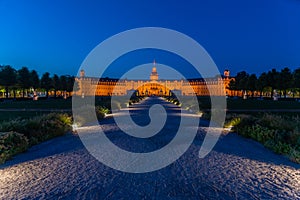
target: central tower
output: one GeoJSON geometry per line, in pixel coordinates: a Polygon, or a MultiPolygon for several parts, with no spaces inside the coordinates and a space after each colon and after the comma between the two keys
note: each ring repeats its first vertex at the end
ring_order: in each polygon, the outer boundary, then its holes
{"type": "Polygon", "coordinates": [[[158,75],[156,67],[156,63],[154,59],[152,71],[150,75],[150,80],[153,81],[157,81],[158,79],[158,75]]]}

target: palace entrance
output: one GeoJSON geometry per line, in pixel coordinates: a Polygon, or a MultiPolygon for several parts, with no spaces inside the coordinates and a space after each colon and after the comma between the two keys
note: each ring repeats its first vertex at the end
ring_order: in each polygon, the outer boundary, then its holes
{"type": "Polygon", "coordinates": [[[154,82],[150,82],[143,85],[138,88],[137,87],[138,96],[170,96],[170,89],[169,89],[163,85],[154,82]]]}

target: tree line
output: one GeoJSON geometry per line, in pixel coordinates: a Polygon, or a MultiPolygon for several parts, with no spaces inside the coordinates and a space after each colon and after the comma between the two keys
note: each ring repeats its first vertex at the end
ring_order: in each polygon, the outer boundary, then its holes
{"type": "Polygon", "coordinates": [[[0,86],[4,87],[6,99],[9,97],[9,90],[12,90],[14,98],[16,98],[16,91],[21,89],[23,98],[25,97],[25,93],[31,88],[35,91],[38,89],[42,89],[46,91],[46,96],[48,99],[49,91],[54,89],[54,95],[56,98],[57,91],[61,91],[72,92],[75,81],[75,76],[63,75],[59,76],[55,74],[51,77],[49,72],[44,73],[40,79],[37,71],[33,70],[30,71],[27,67],[23,67],[18,70],[14,69],[11,65],[0,66],[0,86]]]}
{"type": "Polygon", "coordinates": [[[272,99],[274,95],[274,90],[278,91],[280,97],[284,96],[286,99],[288,92],[292,93],[293,98],[297,92],[300,92],[300,68],[296,69],[292,72],[287,66],[279,71],[272,69],[267,72],[262,73],[258,78],[255,74],[249,74],[244,71],[239,72],[235,77],[235,79],[230,81],[229,88],[231,90],[242,91],[243,95],[245,92],[253,97],[255,94],[255,92],[258,92],[260,97],[262,97],[264,92],[269,92],[272,99]]]}

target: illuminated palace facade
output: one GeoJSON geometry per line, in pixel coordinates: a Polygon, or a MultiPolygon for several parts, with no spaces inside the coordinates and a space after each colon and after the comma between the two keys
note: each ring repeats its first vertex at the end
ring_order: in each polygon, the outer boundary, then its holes
{"type": "Polygon", "coordinates": [[[205,82],[202,78],[182,80],[160,80],[155,64],[154,65],[149,80],[136,80],[118,79],[104,78],[86,77],[84,70],[81,70],[80,77],[75,78],[78,83],[79,89],[76,93],[76,95],[87,96],[122,96],[132,94],[134,91],[137,96],[170,96],[173,94],[177,95],[190,96],[194,95],[201,96],[206,96],[213,95],[218,96],[227,95],[231,96],[235,95],[233,91],[229,90],[228,87],[230,82],[233,78],[229,76],[229,70],[225,70],[223,76],[217,76],[213,78],[207,78],[205,82]]]}

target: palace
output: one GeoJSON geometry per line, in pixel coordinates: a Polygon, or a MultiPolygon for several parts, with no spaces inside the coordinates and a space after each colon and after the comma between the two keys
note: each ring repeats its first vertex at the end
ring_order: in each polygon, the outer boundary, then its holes
{"type": "Polygon", "coordinates": [[[228,88],[230,81],[235,78],[230,77],[229,70],[225,70],[223,75],[205,79],[201,78],[182,80],[161,80],[160,81],[155,62],[150,75],[150,80],[134,80],[120,79],[104,78],[86,77],[84,70],[81,70],[80,77],[75,78],[78,83],[79,89],[76,93],[77,95],[86,96],[119,96],[130,95],[134,92],[138,96],[170,96],[173,94],[177,95],[190,96],[194,95],[201,96],[207,96],[211,95],[216,96],[222,96],[227,95],[231,96],[234,91],[230,91],[228,88]]]}

